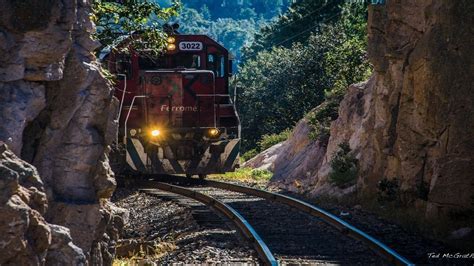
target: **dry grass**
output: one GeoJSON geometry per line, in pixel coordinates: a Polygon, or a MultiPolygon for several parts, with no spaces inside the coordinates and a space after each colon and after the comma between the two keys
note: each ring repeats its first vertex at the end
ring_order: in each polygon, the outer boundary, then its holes
{"type": "MultiPolygon", "coordinates": [[[[172,243],[164,242],[149,244],[151,243],[141,243],[137,245],[130,248],[131,249],[126,256],[120,257],[116,257],[113,262],[113,266],[119,266],[158,265],[153,261],[156,261],[167,255],[168,253],[177,249],[177,247],[172,243]]],[[[124,248],[120,243],[116,249],[124,248]]]]}

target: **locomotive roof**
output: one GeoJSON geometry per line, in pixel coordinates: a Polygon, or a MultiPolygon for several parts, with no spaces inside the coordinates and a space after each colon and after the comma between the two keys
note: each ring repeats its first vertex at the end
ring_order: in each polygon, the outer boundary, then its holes
{"type": "MultiPolygon", "coordinates": [[[[220,47],[221,48],[227,52],[229,56],[229,58],[234,59],[234,55],[230,52],[224,46],[207,35],[203,34],[176,34],[175,36],[183,37],[188,40],[190,40],[193,36],[195,37],[199,37],[204,38],[211,42],[213,44],[220,47]]],[[[101,50],[99,54],[99,60],[103,60],[110,54],[112,50],[112,46],[108,45],[101,50]]],[[[117,38],[119,45],[126,41],[126,40],[130,38],[130,35],[122,35],[117,38]]]]}

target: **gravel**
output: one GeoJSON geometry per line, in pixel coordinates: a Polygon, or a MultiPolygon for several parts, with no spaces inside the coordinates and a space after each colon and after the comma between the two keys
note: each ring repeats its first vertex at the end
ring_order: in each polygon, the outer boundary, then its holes
{"type": "MultiPolygon", "coordinates": [[[[123,241],[137,241],[141,243],[153,242],[164,246],[158,256],[146,256],[148,262],[154,262],[159,265],[180,263],[201,264],[259,265],[257,255],[250,244],[244,240],[224,218],[218,217],[206,207],[191,200],[184,200],[180,197],[165,193],[154,195],[118,189],[114,199],[118,205],[130,210],[130,222],[125,229],[123,241]]],[[[237,193],[222,194],[215,189],[201,188],[201,192],[216,196],[225,201],[240,212],[254,227],[278,259],[282,265],[312,265],[332,263],[343,264],[365,264],[380,265],[385,263],[378,258],[364,255],[369,251],[355,240],[336,237],[339,233],[331,228],[322,229],[326,224],[321,224],[312,217],[279,204],[275,208],[275,204],[237,193]],[[288,219],[294,222],[293,226],[284,226],[288,219]],[[286,240],[282,241],[282,236],[287,236],[286,240]]],[[[467,251],[457,250],[444,243],[405,228],[365,210],[360,206],[347,206],[330,202],[317,201],[317,205],[334,214],[386,244],[417,265],[474,265],[474,254],[467,251]],[[429,258],[428,254],[452,254],[467,254],[473,257],[469,259],[441,259],[429,258]]],[[[280,193],[299,198],[308,202],[313,200],[268,186],[261,182],[231,182],[238,184],[280,193]]]]}
{"type": "Polygon", "coordinates": [[[177,265],[181,263],[192,264],[214,264],[218,263],[248,265],[257,265],[259,261],[256,253],[250,243],[244,240],[236,230],[224,219],[219,217],[205,206],[195,201],[186,199],[169,193],[161,192],[155,194],[140,192],[119,188],[115,194],[113,200],[117,205],[130,211],[129,223],[125,227],[118,249],[118,254],[139,261],[157,265],[170,264],[177,265]],[[140,245],[145,252],[140,253],[140,245]]]}
{"type": "Polygon", "coordinates": [[[259,198],[215,188],[203,187],[195,190],[221,200],[228,204],[239,212],[254,228],[281,264],[290,265],[301,265],[305,264],[312,265],[320,264],[357,265],[384,265],[385,261],[369,249],[366,245],[344,235],[318,218],[278,203],[273,203],[259,198]]]}
{"type": "Polygon", "coordinates": [[[349,206],[326,201],[310,199],[300,195],[282,190],[274,186],[267,186],[269,184],[253,182],[238,182],[232,181],[231,183],[257,188],[279,193],[300,199],[307,202],[314,202],[315,205],[324,209],[332,213],[363,231],[374,237],[417,265],[474,265],[474,250],[469,250],[469,248],[461,249],[453,247],[448,244],[435,239],[414,230],[409,230],[393,222],[383,218],[376,214],[363,209],[361,205],[349,206]],[[466,259],[441,258],[444,255],[454,257],[458,255],[470,257],[466,259]],[[433,258],[439,254],[440,258],[433,258]]]}

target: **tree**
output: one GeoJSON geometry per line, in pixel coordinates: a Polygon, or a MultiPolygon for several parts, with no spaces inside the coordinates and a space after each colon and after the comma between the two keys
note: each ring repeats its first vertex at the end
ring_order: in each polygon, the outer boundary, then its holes
{"type": "Polygon", "coordinates": [[[243,48],[243,61],[256,55],[259,51],[270,49],[274,46],[279,46],[290,47],[293,43],[306,41],[311,34],[324,24],[332,24],[337,21],[341,11],[341,6],[345,0],[300,0],[291,5],[287,12],[280,16],[277,21],[264,27],[257,33],[251,46],[243,48]]]}
{"type": "Polygon", "coordinates": [[[203,18],[206,20],[211,20],[211,14],[209,8],[208,9],[207,5],[203,5],[200,10],[203,18]]]}
{"type": "Polygon", "coordinates": [[[240,69],[236,83],[239,88],[238,105],[242,123],[243,150],[253,149],[263,135],[278,133],[291,127],[311,110],[322,103],[327,102],[310,114],[309,120],[314,129],[316,138],[327,137],[329,133],[329,123],[337,117],[337,110],[342,96],[349,85],[366,79],[370,73],[370,65],[367,60],[366,53],[366,7],[349,4],[345,4],[340,7],[341,12],[336,21],[329,24],[325,23],[315,28],[308,38],[289,47],[275,46],[271,49],[258,52],[254,57],[247,60],[240,69]]]}
{"type": "Polygon", "coordinates": [[[165,40],[167,36],[162,27],[164,23],[172,17],[176,16],[181,5],[179,1],[173,1],[172,7],[162,8],[155,2],[143,0],[125,0],[117,1],[95,0],[93,4],[93,12],[92,19],[97,27],[94,37],[101,42],[102,46],[110,46],[116,49],[122,40],[121,36],[130,37],[130,45],[138,50],[145,47],[156,52],[162,51],[166,44],[165,40]],[[134,33],[139,33],[139,35],[134,35],[134,33]]]}

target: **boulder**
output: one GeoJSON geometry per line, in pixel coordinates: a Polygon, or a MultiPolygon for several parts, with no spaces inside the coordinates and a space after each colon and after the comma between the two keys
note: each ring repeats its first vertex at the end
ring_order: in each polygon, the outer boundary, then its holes
{"type": "Polygon", "coordinates": [[[275,166],[274,162],[277,157],[279,153],[280,155],[282,148],[283,150],[286,145],[285,141],[280,143],[276,144],[271,147],[260,153],[256,156],[245,162],[242,166],[244,167],[248,167],[261,170],[267,170],[273,172],[275,166]]]}
{"type": "Polygon", "coordinates": [[[81,249],[74,245],[67,229],[47,222],[43,216],[48,208],[48,204],[44,190],[43,183],[34,167],[18,158],[4,143],[0,142],[0,230],[0,265],[6,264],[25,265],[72,265],[85,265],[85,257],[81,249]],[[53,263],[54,259],[60,258],[67,264],[53,263]]]}

